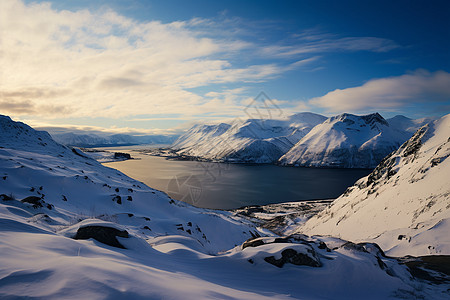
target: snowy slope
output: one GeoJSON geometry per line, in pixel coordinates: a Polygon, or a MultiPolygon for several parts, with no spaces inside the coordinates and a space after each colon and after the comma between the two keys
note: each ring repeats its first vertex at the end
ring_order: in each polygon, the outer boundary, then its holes
{"type": "Polygon", "coordinates": [[[411,134],[411,136],[421,127],[431,122],[436,120],[436,118],[427,118],[413,119],[406,117],[402,115],[398,115],[394,117],[387,119],[386,120],[392,128],[394,128],[398,130],[405,131],[411,134]]]}
{"type": "Polygon", "coordinates": [[[274,162],[285,153],[299,140],[316,125],[324,121],[326,118],[320,115],[309,113],[300,113],[290,117],[285,120],[263,119],[250,119],[243,121],[236,121],[232,124],[198,125],[194,126],[178,139],[171,147],[181,155],[187,155],[209,160],[236,162],[269,163],[274,162]]]}
{"type": "Polygon", "coordinates": [[[318,167],[361,168],[373,168],[388,154],[399,147],[402,143],[411,136],[406,132],[392,128],[386,120],[377,113],[364,116],[358,116],[350,114],[343,114],[330,118],[315,127],[293,147],[284,155],[280,158],[279,162],[283,165],[318,167]]]}
{"type": "Polygon", "coordinates": [[[411,296],[429,299],[446,299],[441,287],[421,284],[411,278],[405,267],[393,259],[385,257],[375,245],[369,244],[358,245],[331,238],[317,239],[301,235],[279,238],[230,212],[199,209],[177,201],[87,157],[82,153],[57,144],[45,133],[35,131],[24,124],[11,121],[8,117],[0,117],[0,298],[11,299],[279,299],[396,299],[411,296]]]}
{"type": "Polygon", "coordinates": [[[336,200],[332,206],[311,219],[299,230],[308,234],[320,234],[337,236],[354,241],[375,241],[390,254],[396,256],[407,255],[450,254],[450,158],[450,114],[419,129],[410,140],[406,142],[396,151],[384,159],[376,169],[368,176],[359,180],[340,197],[336,200]]]}

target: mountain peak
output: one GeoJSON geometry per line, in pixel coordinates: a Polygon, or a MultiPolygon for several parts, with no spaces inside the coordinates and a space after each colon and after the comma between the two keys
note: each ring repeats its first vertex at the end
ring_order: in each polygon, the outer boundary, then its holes
{"type": "Polygon", "coordinates": [[[387,126],[389,126],[389,123],[377,112],[375,113],[363,116],[361,116],[362,119],[366,121],[366,123],[371,124],[369,125],[374,125],[377,123],[387,126]]]}
{"type": "Polygon", "coordinates": [[[311,234],[323,234],[336,235],[357,242],[362,240],[376,242],[384,249],[390,251],[389,255],[400,256],[407,254],[417,256],[424,255],[446,253],[450,247],[450,241],[448,233],[450,226],[450,209],[448,205],[450,166],[450,114],[422,127],[407,141],[399,148],[384,158],[370,175],[359,180],[334,202],[330,208],[309,220],[302,229],[302,233],[311,234]]]}

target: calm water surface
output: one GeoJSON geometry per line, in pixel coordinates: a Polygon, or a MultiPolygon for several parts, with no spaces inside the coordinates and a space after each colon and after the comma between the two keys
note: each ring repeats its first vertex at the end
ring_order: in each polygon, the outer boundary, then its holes
{"type": "MultiPolygon", "coordinates": [[[[251,165],[229,164],[189,161],[166,160],[165,158],[141,154],[128,149],[132,156],[138,159],[109,163],[104,165],[117,169],[131,177],[141,181],[151,187],[165,192],[175,199],[184,201],[201,208],[227,209],[236,208],[248,205],[261,205],[293,201],[336,198],[358,179],[369,174],[371,170],[351,169],[326,169],[282,167],[271,165],[251,165]]],[[[128,150],[122,148],[117,150],[123,151],[128,150]]]]}

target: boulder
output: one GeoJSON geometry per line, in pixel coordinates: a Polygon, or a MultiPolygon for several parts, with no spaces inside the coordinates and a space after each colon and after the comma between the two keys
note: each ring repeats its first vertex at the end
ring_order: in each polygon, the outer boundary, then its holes
{"type": "Polygon", "coordinates": [[[78,229],[74,239],[88,239],[92,238],[98,241],[107,245],[119,248],[126,249],[122,244],[120,244],[116,237],[128,238],[128,232],[125,230],[122,231],[115,228],[96,225],[90,226],[85,226],[78,229]]]}

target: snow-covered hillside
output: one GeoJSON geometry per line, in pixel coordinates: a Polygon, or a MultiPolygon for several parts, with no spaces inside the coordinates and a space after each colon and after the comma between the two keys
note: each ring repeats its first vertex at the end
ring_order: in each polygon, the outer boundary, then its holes
{"type": "Polygon", "coordinates": [[[386,120],[392,128],[410,133],[411,137],[420,127],[436,120],[436,118],[429,118],[411,119],[402,115],[397,115],[397,116],[387,119],[386,120]]]}
{"type": "Polygon", "coordinates": [[[231,124],[224,123],[212,125],[196,125],[189,130],[178,139],[170,148],[177,150],[178,154],[191,156],[209,160],[235,162],[267,163],[271,163],[276,161],[317,124],[323,122],[326,118],[320,115],[309,113],[300,113],[290,117],[285,120],[265,119],[249,119],[244,121],[240,120],[236,121],[231,124]]]}
{"type": "Polygon", "coordinates": [[[442,287],[422,284],[412,278],[406,268],[394,259],[386,257],[374,244],[355,244],[332,238],[311,238],[301,235],[277,238],[273,234],[230,212],[199,209],[171,199],[166,195],[101,164],[83,154],[55,143],[48,134],[36,131],[24,124],[11,121],[8,117],[0,117],[0,298],[11,299],[275,299],[379,299],[414,297],[430,299],[445,299],[442,287]]]}
{"type": "Polygon", "coordinates": [[[391,127],[387,121],[377,113],[363,116],[358,116],[350,114],[343,114],[330,118],[315,127],[293,147],[284,155],[279,160],[282,165],[286,165],[318,167],[361,168],[373,168],[387,155],[396,149],[406,140],[410,137],[408,132],[391,127]]]}
{"type": "Polygon", "coordinates": [[[406,255],[450,254],[450,158],[450,115],[446,115],[440,119],[422,127],[406,142],[396,151],[385,158],[369,176],[361,179],[350,188],[327,209],[318,214],[301,227],[300,231],[307,234],[319,234],[336,236],[354,241],[373,241],[377,243],[391,255],[397,256],[406,255]]]}

